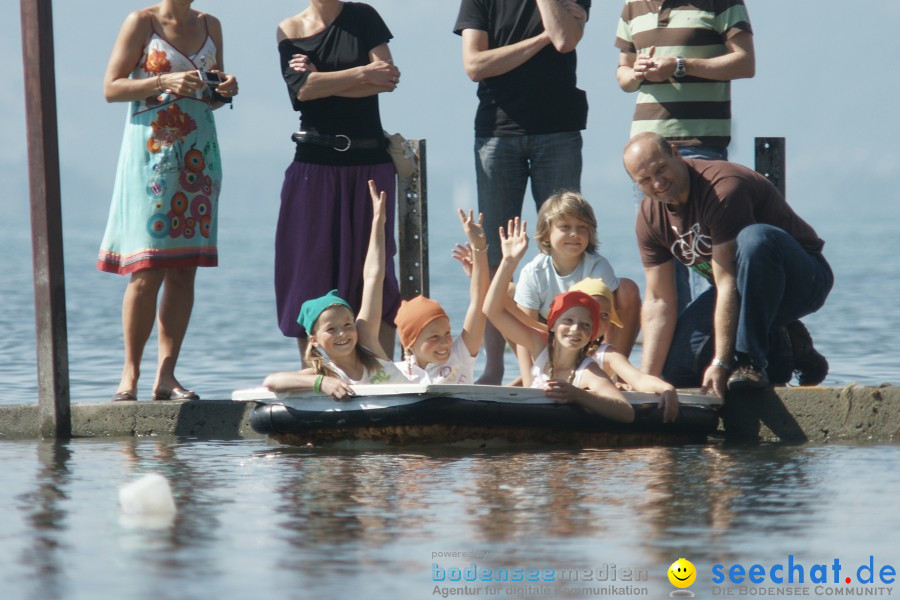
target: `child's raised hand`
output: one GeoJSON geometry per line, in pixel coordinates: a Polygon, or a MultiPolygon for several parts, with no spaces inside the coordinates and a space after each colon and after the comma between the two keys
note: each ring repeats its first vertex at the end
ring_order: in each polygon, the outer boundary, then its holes
{"type": "Polygon", "coordinates": [[[452,258],[459,261],[467,277],[471,278],[473,264],[474,258],[471,246],[456,244],[454,249],[452,251],[452,258]]]}
{"type": "Polygon", "coordinates": [[[484,251],[487,247],[487,242],[483,227],[484,215],[479,213],[477,222],[475,219],[473,210],[470,210],[467,215],[462,209],[458,209],[458,212],[464,232],[473,251],[484,251]]]}
{"type": "Polygon", "coordinates": [[[373,221],[383,224],[386,220],[386,209],[387,199],[385,191],[378,192],[374,180],[369,180],[368,184],[373,207],[373,221]]]}
{"type": "Polygon", "coordinates": [[[528,245],[528,239],[526,231],[528,222],[522,221],[517,217],[508,222],[507,232],[500,226],[499,233],[501,244],[502,257],[506,258],[510,258],[518,262],[525,255],[528,245]]]}

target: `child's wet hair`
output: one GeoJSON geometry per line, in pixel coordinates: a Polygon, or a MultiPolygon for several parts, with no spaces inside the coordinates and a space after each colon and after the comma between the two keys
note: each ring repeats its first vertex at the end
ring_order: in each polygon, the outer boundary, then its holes
{"type": "Polygon", "coordinates": [[[564,190],[551,195],[542,205],[538,213],[536,231],[534,237],[536,243],[543,254],[550,254],[550,231],[553,221],[566,217],[574,218],[590,225],[589,238],[586,250],[587,253],[595,253],[598,245],[597,236],[597,222],[593,209],[580,193],[570,190],[564,190]]]}

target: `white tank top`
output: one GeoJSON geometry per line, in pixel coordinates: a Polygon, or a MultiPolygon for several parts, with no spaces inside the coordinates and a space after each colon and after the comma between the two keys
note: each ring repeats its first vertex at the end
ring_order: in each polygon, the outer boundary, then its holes
{"type": "MultiPolygon", "coordinates": [[[[552,379],[549,366],[549,348],[546,347],[535,360],[532,366],[531,373],[532,381],[530,387],[537,389],[545,389],[547,381],[552,379]]],[[[575,370],[572,385],[579,387],[584,371],[596,360],[592,355],[584,358],[575,370]]]]}

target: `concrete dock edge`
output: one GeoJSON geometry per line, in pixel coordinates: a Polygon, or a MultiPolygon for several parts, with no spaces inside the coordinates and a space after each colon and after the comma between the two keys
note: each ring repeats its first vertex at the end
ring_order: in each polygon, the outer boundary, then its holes
{"type": "MultiPolygon", "coordinates": [[[[799,388],[782,388],[727,398],[723,418],[726,432],[739,437],[752,439],[758,434],[762,440],[821,443],[835,441],[891,442],[900,440],[900,388],[887,384],[880,386],[862,386],[799,388]]],[[[207,439],[233,439],[262,437],[249,427],[248,416],[254,404],[227,400],[200,400],[187,402],[160,402],[80,403],[72,404],[72,437],[119,437],[169,435],[207,439]]],[[[24,405],[0,405],[0,440],[38,439],[38,407],[36,403],[24,405]]]]}

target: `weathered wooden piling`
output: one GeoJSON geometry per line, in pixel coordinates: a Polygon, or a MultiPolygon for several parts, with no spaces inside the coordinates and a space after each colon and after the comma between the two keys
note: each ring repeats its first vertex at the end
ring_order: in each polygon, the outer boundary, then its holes
{"type": "Polygon", "coordinates": [[[21,0],[22,35],[27,123],[27,138],[31,208],[39,403],[39,432],[42,437],[71,437],[71,423],[67,342],[67,330],[59,167],[58,137],[51,0],[21,0]]]}
{"type": "Polygon", "coordinates": [[[769,179],[782,194],[786,196],[786,150],[784,137],[756,137],[755,142],[755,170],[769,179]]]}
{"type": "Polygon", "coordinates": [[[420,294],[429,296],[428,246],[426,140],[406,140],[405,144],[414,157],[417,168],[411,176],[399,178],[398,193],[398,222],[399,272],[401,296],[406,300],[420,294]]]}

